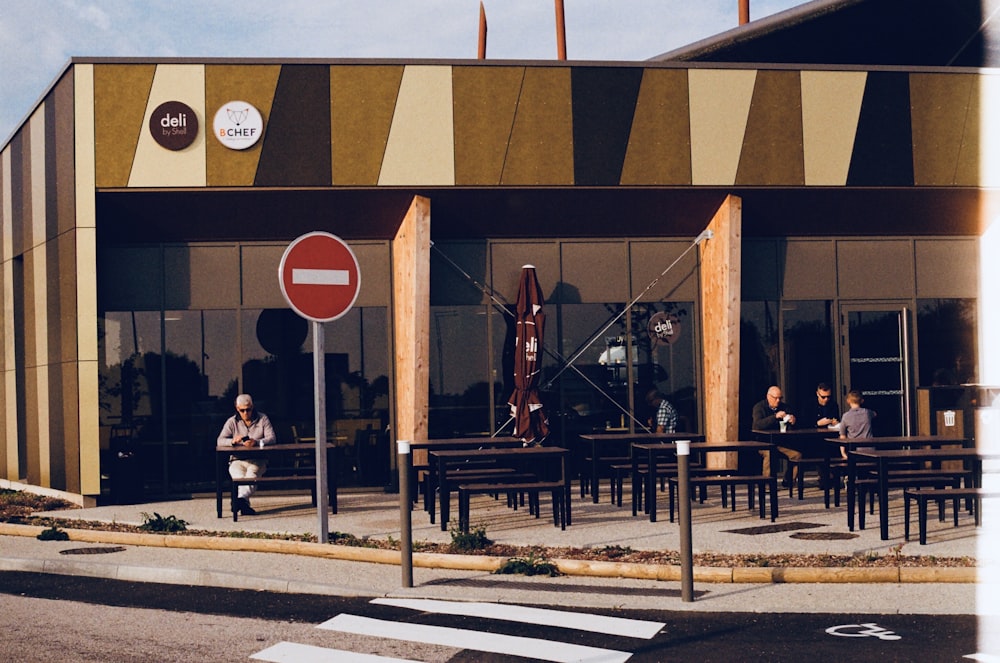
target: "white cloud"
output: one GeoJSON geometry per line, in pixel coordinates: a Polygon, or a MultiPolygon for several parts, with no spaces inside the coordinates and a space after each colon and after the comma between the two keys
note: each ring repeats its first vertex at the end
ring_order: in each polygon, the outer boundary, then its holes
{"type": "MultiPolygon", "coordinates": [[[[6,139],[72,56],[154,57],[381,58],[476,58],[478,42],[479,0],[289,0],[278,2],[271,0],[167,0],[4,0],[0,14],[0,139],[6,139]]],[[[575,60],[643,60],[736,26],[737,0],[565,0],[568,58],[575,60]]],[[[489,25],[487,56],[492,59],[539,60],[556,59],[555,4],[548,0],[484,0],[489,25]]],[[[751,17],[758,18],[801,4],[802,0],[751,0],[751,17]]]]}

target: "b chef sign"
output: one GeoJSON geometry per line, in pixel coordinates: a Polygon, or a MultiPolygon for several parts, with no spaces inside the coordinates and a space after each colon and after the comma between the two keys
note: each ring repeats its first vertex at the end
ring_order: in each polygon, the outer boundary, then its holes
{"type": "Polygon", "coordinates": [[[263,120],[261,114],[254,106],[247,102],[238,100],[234,100],[227,103],[218,109],[213,120],[213,131],[218,141],[228,148],[235,150],[245,150],[258,142],[263,132],[263,120]]]}

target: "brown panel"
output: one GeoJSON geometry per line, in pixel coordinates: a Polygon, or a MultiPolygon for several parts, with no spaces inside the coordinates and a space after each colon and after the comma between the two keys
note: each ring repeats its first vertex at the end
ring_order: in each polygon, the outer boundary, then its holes
{"type": "Polygon", "coordinates": [[[787,185],[804,184],[804,167],[800,73],[792,71],[770,71],[762,70],[757,73],[735,184],[772,185],[787,185]]]}
{"type": "Polygon", "coordinates": [[[453,90],[455,141],[455,185],[497,185],[500,181],[513,124],[519,94],[524,76],[524,67],[462,67],[453,67],[453,90]]]}
{"type": "Polygon", "coordinates": [[[913,146],[914,184],[918,186],[948,186],[957,184],[976,185],[979,181],[979,150],[967,141],[977,138],[979,120],[978,95],[974,95],[977,79],[975,75],[929,74],[910,74],[911,119],[913,146]],[[963,181],[955,181],[959,173],[963,173],[963,181]]]}
{"type": "Polygon", "coordinates": [[[781,296],[786,299],[831,299],[836,297],[836,246],[832,240],[805,240],[801,241],[789,240],[784,245],[785,254],[781,296]]]}
{"type": "Polygon", "coordinates": [[[949,240],[943,239],[925,240],[917,239],[915,243],[916,269],[916,297],[921,298],[974,298],[978,297],[979,263],[979,251],[976,239],[963,239],[949,240]]]}
{"type": "Polygon", "coordinates": [[[624,302],[628,297],[628,272],[623,268],[627,263],[627,245],[623,240],[613,242],[564,242],[561,246],[563,285],[576,291],[581,303],[611,303],[624,302]]]}
{"type": "MultiPolygon", "coordinates": [[[[25,252],[23,256],[23,318],[24,330],[23,334],[24,344],[23,355],[26,367],[36,365],[37,361],[36,337],[35,332],[38,313],[35,309],[36,301],[35,291],[37,286],[35,282],[35,262],[37,258],[37,252],[44,248],[37,248],[25,252]]],[[[40,284],[43,289],[45,284],[40,284]]]]}
{"type": "Polygon", "coordinates": [[[60,489],[73,493],[81,493],[80,437],[78,392],[79,388],[78,367],[73,361],[59,365],[59,371],[52,375],[51,384],[57,384],[61,392],[58,401],[52,400],[53,419],[59,418],[58,423],[54,422],[50,423],[53,439],[52,465],[61,463],[62,485],[60,489]],[[61,458],[55,456],[55,440],[58,437],[62,453],[61,458]]]}
{"type": "Polygon", "coordinates": [[[640,301],[646,302],[669,301],[696,301],[699,290],[697,252],[691,242],[665,241],[633,241],[629,246],[632,277],[629,301],[637,297],[655,281],[654,285],[645,293],[640,301]]]}
{"type": "Polygon", "coordinates": [[[72,231],[61,236],[48,244],[48,297],[49,345],[50,362],[76,362],[78,357],[77,313],[76,242],[76,232],[72,231]]]}
{"type": "Polygon", "coordinates": [[[485,240],[465,242],[453,242],[435,241],[431,250],[430,277],[430,302],[432,306],[479,305],[489,303],[488,294],[475,283],[483,284],[484,288],[489,282],[486,271],[488,266],[488,246],[485,240]]]}
{"type": "Polygon", "coordinates": [[[490,267],[492,277],[490,281],[494,290],[503,300],[512,304],[516,301],[522,265],[531,264],[535,266],[538,280],[547,302],[553,302],[557,299],[564,303],[579,303],[579,298],[568,297],[560,279],[561,269],[558,243],[553,242],[495,242],[490,245],[490,267]]]}
{"type": "Polygon", "coordinates": [[[11,184],[12,222],[11,226],[12,234],[12,256],[22,255],[30,244],[31,232],[30,228],[31,210],[30,143],[29,132],[25,126],[11,142],[11,184]]]}
{"type": "Polygon", "coordinates": [[[672,184],[689,185],[691,181],[691,145],[687,70],[646,69],[643,74],[620,184],[672,184]]]}
{"type": "Polygon", "coordinates": [[[837,241],[838,263],[838,281],[840,297],[850,299],[907,298],[915,296],[913,246],[909,240],[885,240],[872,239],[864,241],[852,240],[837,241]]]}
{"type": "MultiPolygon", "coordinates": [[[[41,442],[48,445],[49,464],[48,468],[50,487],[59,490],[65,490],[66,480],[66,449],[67,443],[63,429],[64,409],[66,402],[63,379],[65,370],[74,364],[67,364],[53,363],[44,368],[48,373],[48,393],[41,396],[47,401],[48,406],[45,410],[48,414],[48,439],[41,442]]],[[[75,391],[73,396],[71,400],[75,400],[75,391]]]]}
{"type": "MultiPolygon", "coordinates": [[[[164,248],[165,290],[165,308],[181,310],[207,308],[236,308],[239,301],[239,255],[235,244],[218,246],[169,246],[164,248]]],[[[277,282],[277,265],[271,275],[277,282]]]]}
{"type": "Polygon", "coordinates": [[[55,179],[53,190],[55,195],[56,233],[62,233],[74,228],[76,224],[75,185],[75,144],[74,77],[68,74],[59,82],[50,98],[51,110],[48,104],[47,109],[53,116],[53,131],[51,137],[47,137],[47,143],[51,143],[54,151],[55,179]]]}
{"type": "Polygon", "coordinates": [[[108,65],[94,65],[94,91],[96,184],[98,188],[127,186],[135,151],[142,128],[145,110],[155,71],[155,65],[112,64],[108,65]]]}
{"type": "Polygon", "coordinates": [[[778,288],[780,268],[777,245],[774,240],[745,240],[742,247],[742,260],[743,264],[741,289],[744,300],[773,300],[778,298],[779,294],[778,288]]]}
{"type": "Polygon", "coordinates": [[[508,153],[501,181],[502,185],[574,184],[571,87],[571,73],[569,68],[528,68],[525,72],[524,83],[516,114],[508,153]]]}
{"type": "MultiPolygon", "coordinates": [[[[263,116],[265,135],[281,65],[205,65],[205,127],[206,137],[213,133],[212,125],[216,111],[228,102],[239,100],[252,104],[263,116]]],[[[207,186],[252,186],[258,165],[263,138],[251,147],[244,150],[233,150],[224,146],[214,136],[206,139],[206,176],[207,186]]]]}
{"type": "Polygon", "coordinates": [[[41,468],[38,413],[40,409],[38,389],[38,368],[32,365],[27,367],[24,372],[24,397],[23,412],[25,412],[24,421],[24,444],[22,448],[26,449],[24,466],[26,467],[26,482],[33,485],[41,486],[41,468]]]}
{"type": "Polygon", "coordinates": [[[162,300],[163,284],[163,263],[160,248],[116,247],[108,247],[99,250],[97,261],[98,265],[98,303],[100,311],[131,310],[159,310],[162,300]]]}
{"type": "Polygon", "coordinates": [[[391,260],[388,242],[368,243],[349,242],[350,246],[357,258],[361,275],[361,286],[354,307],[371,306],[389,307],[391,302],[390,282],[386,275],[391,273],[391,260]]]}
{"type": "Polygon", "coordinates": [[[330,70],[330,104],[332,176],[334,185],[376,185],[387,141],[403,71],[403,65],[387,66],[333,66],[330,70]]]}
{"type": "Polygon", "coordinates": [[[239,276],[241,280],[242,306],[248,308],[288,308],[288,304],[282,296],[278,280],[278,268],[283,254],[289,243],[277,245],[244,245],[240,246],[241,267],[239,276]]]}

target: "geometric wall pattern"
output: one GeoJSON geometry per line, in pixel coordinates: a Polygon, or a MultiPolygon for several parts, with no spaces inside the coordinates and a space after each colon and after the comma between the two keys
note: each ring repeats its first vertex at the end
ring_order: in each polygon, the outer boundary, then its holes
{"type": "Polygon", "coordinates": [[[967,73],[847,72],[716,68],[504,66],[370,64],[259,64],[196,65],[100,64],[93,65],[98,187],[163,186],[498,186],[833,186],[996,185],[979,180],[976,123],[964,121],[975,114],[977,76],[967,73]],[[263,140],[246,151],[227,150],[206,133],[187,149],[172,153],[150,142],[143,125],[155,105],[169,98],[191,105],[207,130],[218,106],[234,98],[252,101],[266,119],[263,140]]]}

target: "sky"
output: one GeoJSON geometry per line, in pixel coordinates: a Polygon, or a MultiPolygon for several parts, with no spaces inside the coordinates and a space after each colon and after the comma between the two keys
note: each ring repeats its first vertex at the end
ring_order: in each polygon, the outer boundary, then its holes
{"type": "MultiPolygon", "coordinates": [[[[475,59],[478,50],[479,0],[112,0],[1,0],[0,5],[0,140],[6,141],[72,57],[315,58],[412,58],[475,59]]],[[[564,0],[567,59],[598,61],[644,60],[738,26],[738,0],[564,0]]],[[[487,54],[488,59],[557,60],[554,0],[483,0],[488,25],[487,54]]],[[[750,0],[750,18],[754,21],[802,4],[804,0],[750,0]]]]}

